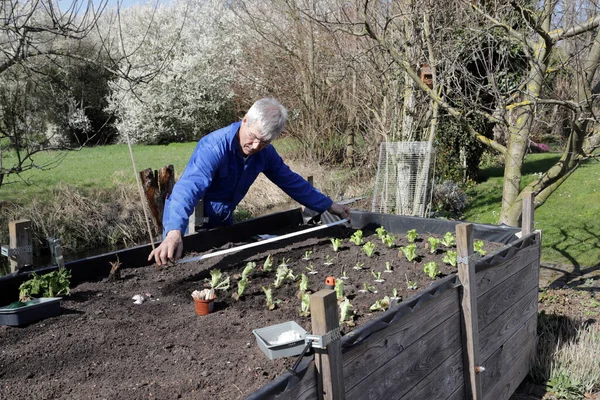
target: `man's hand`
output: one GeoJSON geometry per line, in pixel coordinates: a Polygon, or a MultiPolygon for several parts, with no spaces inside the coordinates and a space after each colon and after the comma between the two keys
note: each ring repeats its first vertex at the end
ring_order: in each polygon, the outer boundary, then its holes
{"type": "Polygon", "coordinates": [[[162,266],[166,265],[171,262],[181,258],[183,250],[182,233],[177,230],[172,230],[167,233],[166,237],[161,244],[150,253],[148,260],[150,262],[153,256],[157,265],[162,266]]]}
{"type": "Polygon", "coordinates": [[[333,202],[328,211],[339,216],[343,219],[348,219],[346,220],[350,221],[350,209],[346,206],[333,202]]]}

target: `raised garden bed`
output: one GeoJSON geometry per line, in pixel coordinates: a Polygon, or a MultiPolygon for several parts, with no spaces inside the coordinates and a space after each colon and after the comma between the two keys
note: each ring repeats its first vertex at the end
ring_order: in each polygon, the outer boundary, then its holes
{"type": "MultiPolygon", "coordinates": [[[[292,241],[220,257],[158,270],[152,266],[130,268],[124,263],[121,280],[84,282],[73,288],[71,297],[63,300],[63,315],[21,328],[0,327],[0,344],[3,349],[0,396],[13,399],[29,398],[71,398],[92,394],[99,398],[123,399],[142,398],[197,398],[205,396],[222,399],[236,399],[251,396],[260,388],[265,393],[278,391],[285,376],[272,380],[292,365],[296,358],[268,360],[257,345],[251,330],[293,320],[310,332],[310,318],[299,316],[300,301],[296,295],[297,284],[285,284],[274,290],[274,298],[282,300],[273,311],[268,311],[261,287],[274,283],[275,273],[256,272],[241,299],[235,302],[230,295],[237,290],[237,275],[249,261],[255,261],[259,270],[268,254],[272,255],[275,269],[283,258],[290,259],[288,266],[297,274],[304,271],[309,279],[309,289],[313,291],[323,288],[325,275],[341,276],[342,265],[349,276],[345,289],[356,313],[354,328],[343,324],[345,334],[354,329],[358,336],[348,335],[343,339],[354,341],[373,325],[356,328],[391,314],[369,311],[370,306],[395,289],[414,308],[416,298],[425,293],[428,299],[456,286],[455,268],[442,263],[445,250],[431,254],[424,246],[429,236],[441,236],[454,227],[452,222],[402,218],[409,225],[398,228],[398,218],[362,213],[353,216],[353,223],[365,230],[365,240],[376,243],[376,254],[371,258],[346,238],[356,230],[336,228],[308,238],[296,238],[292,241]],[[201,288],[212,267],[232,276],[232,288],[218,297],[214,313],[201,317],[195,314],[191,291],[201,288]],[[421,238],[417,242],[420,263],[409,262],[399,255],[399,247],[409,244],[403,233],[415,227],[421,238]],[[398,237],[397,246],[390,249],[372,234],[379,225],[387,225],[388,230],[398,237]],[[434,281],[423,272],[424,264],[436,260],[442,273],[434,281]],[[334,252],[329,237],[345,237],[341,250],[334,252]],[[365,283],[376,288],[378,293],[359,293],[365,283]],[[140,305],[134,305],[132,298],[137,293],[148,298],[140,305]],[[372,272],[380,272],[385,281],[376,283],[372,272]],[[386,260],[392,263],[392,273],[384,273],[386,260]],[[335,260],[331,266],[323,265],[326,255],[335,260]],[[318,274],[309,275],[307,268],[311,262],[318,274]],[[301,260],[307,251],[312,251],[311,260],[301,260]],[[415,283],[418,289],[408,289],[407,280],[415,283]],[[353,268],[358,264],[365,263],[360,270],[353,268]]],[[[486,238],[484,249],[488,251],[485,260],[504,259],[510,250],[504,244],[514,241],[514,230],[476,225],[475,234],[486,238]]]]}

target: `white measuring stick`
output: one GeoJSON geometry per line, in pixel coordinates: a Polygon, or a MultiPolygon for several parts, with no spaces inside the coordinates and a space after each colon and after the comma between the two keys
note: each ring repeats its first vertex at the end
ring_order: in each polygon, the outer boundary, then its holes
{"type": "Polygon", "coordinates": [[[251,243],[236,247],[202,255],[183,259],[176,262],[179,264],[203,260],[204,259],[227,254],[232,253],[246,249],[263,245],[285,239],[309,233],[348,222],[346,218],[342,220],[323,225],[284,235],[260,241],[251,243]]]}

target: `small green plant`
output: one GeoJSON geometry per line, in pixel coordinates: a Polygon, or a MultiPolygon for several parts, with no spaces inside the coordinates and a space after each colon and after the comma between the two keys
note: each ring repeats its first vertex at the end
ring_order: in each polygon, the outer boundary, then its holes
{"type": "Polygon", "coordinates": [[[396,288],[393,288],[392,293],[392,297],[391,295],[390,300],[397,300],[402,299],[400,298],[402,297],[398,296],[398,292],[396,288]]]}
{"type": "Polygon", "coordinates": [[[394,236],[387,234],[382,240],[385,245],[389,248],[393,248],[395,244],[395,242],[397,238],[394,236]]]}
{"type": "Polygon", "coordinates": [[[279,287],[281,286],[283,282],[287,279],[293,281],[295,281],[296,277],[293,273],[293,271],[287,267],[288,266],[283,264],[283,263],[278,266],[276,273],[276,278],[274,282],[274,287],[278,288],[279,287]]]}
{"type": "Polygon", "coordinates": [[[236,300],[239,300],[242,296],[248,283],[248,279],[247,278],[243,278],[238,281],[237,293],[235,293],[231,296],[236,300]]]}
{"type": "Polygon", "coordinates": [[[302,258],[302,259],[307,261],[311,259],[311,256],[313,252],[312,250],[307,250],[302,258]]]}
{"type": "Polygon", "coordinates": [[[299,314],[302,317],[306,317],[310,316],[310,293],[306,293],[302,295],[301,302],[301,308],[299,314]]]}
{"type": "Polygon", "coordinates": [[[401,246],[401,251],[409,262],[416,260],[418,256],[416,250],[416,244],[412,244],[402,247],[401,246]]]}
{"type": "Polygon", "coordinates": [[[335,281],[335,290],[338,301],[344,299],[345,295],[344,288],[344,281],[339,279],[335,281]]]}
{"type": "Polygon", "coordinates": [[[384,238],[387,234],[387,232],[383,226],[381,226],[375,230],[376,234],[379,239],[383,241],[384,238]]]}
{"type": "Polygon", "coordinates": [[[349,240],[353,243],[358,246],[362,245],[363,241],[363,234],[362,230],[358,230],[354,232],[354,233],[350,238],[349,240]]]}
{"type": "Polygon", "coordinates": [[[273,267],[272,269],[273,263],[273,259],[271,255],[269,254],[265,260],[263,264],[263,266],[262,270],[265,272],[273,271],[273,267]]]}
{"type": "Polygon", "coordinates": [[[392,263],[388,261],[386,261],[385,266],[385,271],[383,272],[387,273],[391,273],[393,272],[392,267],[392,263]]]}
{"type": "Polygon", "coordinates": [[[345,323],[346,325],[350,326],[354,326],[354,315],[353,310],[352,312],[353,307],[349,300],[350,299],[345,298],[340,304],[340,317],[339,321],[340,325],[345,323]]]}
{"type": "Polygon", "coordinates": [[[278,268],[283,267],[287,268],[288,266],[289,261],[290,263],[291,258],[287,258],[287,260],[284,256],[282,259],[282,261],[278,266],[278,268]]]}
{"type": "Polygon", "coordinates": [[[370,242],[366,242],[362,247],[362,248],[364,252],[368,257],[372,257],[373,254],[376,246],[372,242],[368,241],[370,242]]]}
{"type": "Polygon", "coordinates": [[[24,302],[28,301],[33,297],[37,296],[46,297],[52,297],[70,294],[70,285],[71,271],[63,267],[62,267],[57,270],[43,275],[38,275],[34,272],[31,274],[32,278],[22,283],[19,288],[19,301],[24,302]]]}
{"type": "Polygon", "coordinates": [[[329,255],[325,255],[325,260],[324,265],[329,266],[327,265],[332,265],[333,263],[333,258],[329,255]]]}
{"type": "Polygon", "coordinates": [[[413,229],[408,231],[406,236],[409,243],[414,243],[418,237],[418,234],[416,229],[413,229]]]}
{"type": "Polygon", "coordinates": [[[242,272],[241,279],[248,279],[256,267],[256,263],[252,262],[248,262],[242,272]]]}
{"type": "Polygon", "coordinates": [[[451,232],[447,232],[444,236],[444,237],[441,241],[442,244],[446,247],[451,247],[455,245],[456,244],[455,237],[451,232]]]}
{"type": "Polygon", "coordinates": [[[368,284],[368,283],[365,282],[363,285],[363,289],[359,290],[360,293],[377,293],[376,287],[368,284]]]}
{"type": "Polygon", "coordinates": [[[431,237],[429,237],[428,239],[429,247],[430,245],[429,251],[431,254],[435,254],[437,249],[437,247],[441,241],[439,238],[431,237]]]}
{"type": "Polygon", "coordinates": [[[260,286],[263,291],[266,297],[266,301],[268,310],[274,310],[277,304],[281,303],[281,300],[275,299],[273,299],[272,290],[270,286],[266,289],[264,286],[260,286]]]}
{"type": "Polygon", "coordinates": [[[437,263],[432,261],[425,264],[423,271],[432,279],[433,279],[440,274],[440,271],[437,263]]]}
{"type": "Polygon", "coordinates": [[[386,281],[381,277],[382,275],[382,273],[380,272],[371,271],[371,272],[375,279],[375,282],[380,283],[386,281]]]}
{"type": "Polygon", "coordinates": [[[418,288],[418,287],[417,283],[409,280],[406,274],[405,273],[405,277],[407,284],[407,289],[410,290],[417,290],[418,288]]]}
{"type": "Polygon", "coordinates": [[[385,296],[383,299],[377,300],[374,304],[370,306],[370,310],[373,311],[385,311],[389,308],[390,304],[390,300],[389,296],[385,296]]]}
{"type": "Polygon", "coordinates": [[[311,262],[307,268],[306,266],[306,270],[309,272],[307,273],[313,275],[318,273],[319,272],[315,270],[315,268],[311,262]]]}
{"type": "Polygon", "coordinates": [[[341,247],[342,243],[342,239],[334,238],[330,238],[334,252],[338,252],[341,247]]]}
{"type": "Polygon", "coordinates": [[[364,263],[358,262],[357,262],[353,268],[355,270],[362,270],[362,268],[364,265],[364,263]]]}
{"type": "Polygon", "coordinates": [[[444,256],[442,261],[447,264],[452,265],[450,266],[456,267],[457,263],[457,252],[455,251],[451,251],[449,250],[444,256]]]}
{"type": "Polygon", "coordinates": [[[216,290],[226,290],[230,288],[230,276],[224,276],[219,269],[213,269],[209,271],[211,276],[210,283],[210,288],[216,290]]]}
{"type": "Polygon", "coordinates": [[[483,256],[488,252],[484,250],[484,244],[483,240],[477,240],[473,242],[474,249],[475,251],[481,255],[479,256],[483,256]]]}
{"type": "Polygon", "coordinates": [[[299,288],[299,292],[301,296],[308,290],[309,282],[308,278],[303,272],[300,277],[300,280],[298,284],[299,288]]]}
{"type": "Polygon", "coordinates": [[[339,279],[345,280],[349,279],[348,274],[347,276],[347,271],[343,270],[342,271],[342,275],[339,279]]]}

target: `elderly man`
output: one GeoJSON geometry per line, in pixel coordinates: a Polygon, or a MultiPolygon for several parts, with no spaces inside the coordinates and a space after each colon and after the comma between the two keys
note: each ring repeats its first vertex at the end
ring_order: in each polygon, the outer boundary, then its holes
{"type": "Polygon", "coordinates": [[[200,198],[204,198],[204,212],[209,221],[205,226],[212,227],[233,223],[233,211],[246,194],[250,186],[261,172],[296,201],[317,212],[329,211],[344,218],[349,218],[349,208],[336,203],[316,189],[299,175],[290,170],[270,143],[279,136],[283,129],[287,118],[287,111],[276,99],[264,98],[253,104],[241,121],[211,133],[200,140],[183,174],[165,203],[163,218],[164,233],[165,237],[161,245],[150,253],[148,260],[154,259],[159,266],[181,257],[183,250],[182,237],[187,227],[189,216],[200,198]]]}

